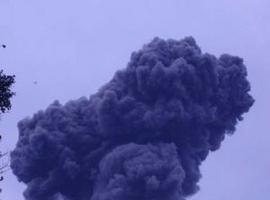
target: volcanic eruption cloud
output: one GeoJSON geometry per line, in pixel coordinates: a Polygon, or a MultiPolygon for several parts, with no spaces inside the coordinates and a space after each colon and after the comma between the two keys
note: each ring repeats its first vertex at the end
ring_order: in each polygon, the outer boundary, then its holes
{"type": "Polygon", "coordinates": [[[250,90],[250,85],[247,79],[247,71],[242,59],[238,57],[225,54],[217,58],[209,53],[203,53],[192,37],[188,37],[178,41],[173,39],[165,40],[156,38],[131,55],[130,61],[125,69],[117,71],[111,80],[88,98],[84,97],[71,101],[62,106],[57,100],[49,106],[46,110],[37,112],[33,117],[24,119],[18,123],[19,133],[19,139],[16,147],[11,154],[11,167],[18,180],[26,184],[27,188],[24,195],[27,200],[53,200],[57,199],[80,200],[182,200],[198,191],[198,182],[201,176],[199,168],[210,152],[218,149],[227,134],[232,134],[238,121],[243,119],[242,115],[249,110],[255,100],[248,94],[250,90]]]}

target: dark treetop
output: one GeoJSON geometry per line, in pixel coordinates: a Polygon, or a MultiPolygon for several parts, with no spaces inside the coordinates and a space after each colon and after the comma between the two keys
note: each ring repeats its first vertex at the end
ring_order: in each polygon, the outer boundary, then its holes
{"type": "Polygon", "coordinates": [[[14,85],[15,80],[15,76],[13,76],[7,75],[3,73],[3,70],[0,70],[0,112],[3,113],[10,109],[11,108],[11,104],[10,99],[14,94],[15,93],[11,91],[11,87],[13,83],[14,85]]]}

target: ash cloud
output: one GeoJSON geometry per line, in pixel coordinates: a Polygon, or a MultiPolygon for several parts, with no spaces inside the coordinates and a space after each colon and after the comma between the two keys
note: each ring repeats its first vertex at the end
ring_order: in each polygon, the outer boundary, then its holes
{"type": "Polygon", "coordinates": [[[88,98],[84,97],[61,105],[57,100],[45,110],[37,112],[33,117],[24,119],[18,123],[19,133],[19,139],[16,147],[11,155],[11,167],[18,180],[26,184],[27,188],[24,194],[26,200],[48,200],[59,199],[82,200],[182,200],[198,191],[198,182],[201,176],[199,168],[210,152],[218,149],[227,134],[232,134],[238,121],[243,119],[242,115],[247,112],[254,102],[253,98],[249,95],[250,85],[247,79],[247,71],[242,59],[238,57],[225,54],[217,58],[211,54],[203,53],[192,37],[188,37],[181,40],[165,40],[156,38],[139,50],[133,53],[126,68],[115,73],[114,77],[95,94],[88,98]]]}

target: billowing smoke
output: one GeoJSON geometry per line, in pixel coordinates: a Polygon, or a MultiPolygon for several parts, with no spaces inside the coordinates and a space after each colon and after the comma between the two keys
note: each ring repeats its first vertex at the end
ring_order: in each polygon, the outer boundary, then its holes
{"type": "Polygon", "coordinates": [[[238,121],[242,120],[242,114],[248,111],[255,100],[249,95],[250,85],[246,78],[247,74],[246,68],[241,58],[225,54],[217,58],[213,55],[201,52],[192,36],[179,41],[155,39],[138,51],[133,53],[126,68],[117,72],[111,81],[106,84],[95,94],[87,98],[81,98],[62,105],[57,101],[52,104],[44,111],[39,111],[31,118],[27,118],[19,122],[19,140],[15,149],[11,155],[11,165],[13,172],[19,180],[28,185],[24,195],[27,200],[48,200],[57,199],[80,200],[182,200],[196,192],[199,188],[197,184],[201,176],[199,168],[210,152],[218,149],[227,134],[232,134],[238,121]]]}

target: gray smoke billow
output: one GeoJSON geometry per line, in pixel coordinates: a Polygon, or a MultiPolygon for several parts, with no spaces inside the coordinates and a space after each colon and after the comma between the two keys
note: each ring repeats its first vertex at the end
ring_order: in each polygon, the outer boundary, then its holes
{"type": "Polygon", "coordinates": [[[155,38],[140,50],[133,53],[126,68],[115,73],[114,77],[95,94],[87,98],[81,98],[62,105],[57,101],[50,105],[46,110],[37,112],[32,118],[27,118],[19,122],[19,139],[16,147],[11,156],[11,166],[14,174],[28,186],[23,196],[28,200],[46,200],[61,199],[76,200],[184,200],[188,196],[194,194],[199,188],[197,184],[201,176],[199,168],[210,152],[218,149],[227,134],[232,134],[238,121],[243,120],[242,115],[247,112],[254,102],[253,98],[249,95],[250,85],[247,79],[247,71],[242,59],[238,57],[225,54],[217,58],[213,55],[201,52],[192,36],[179,41],[155,38]]]}

